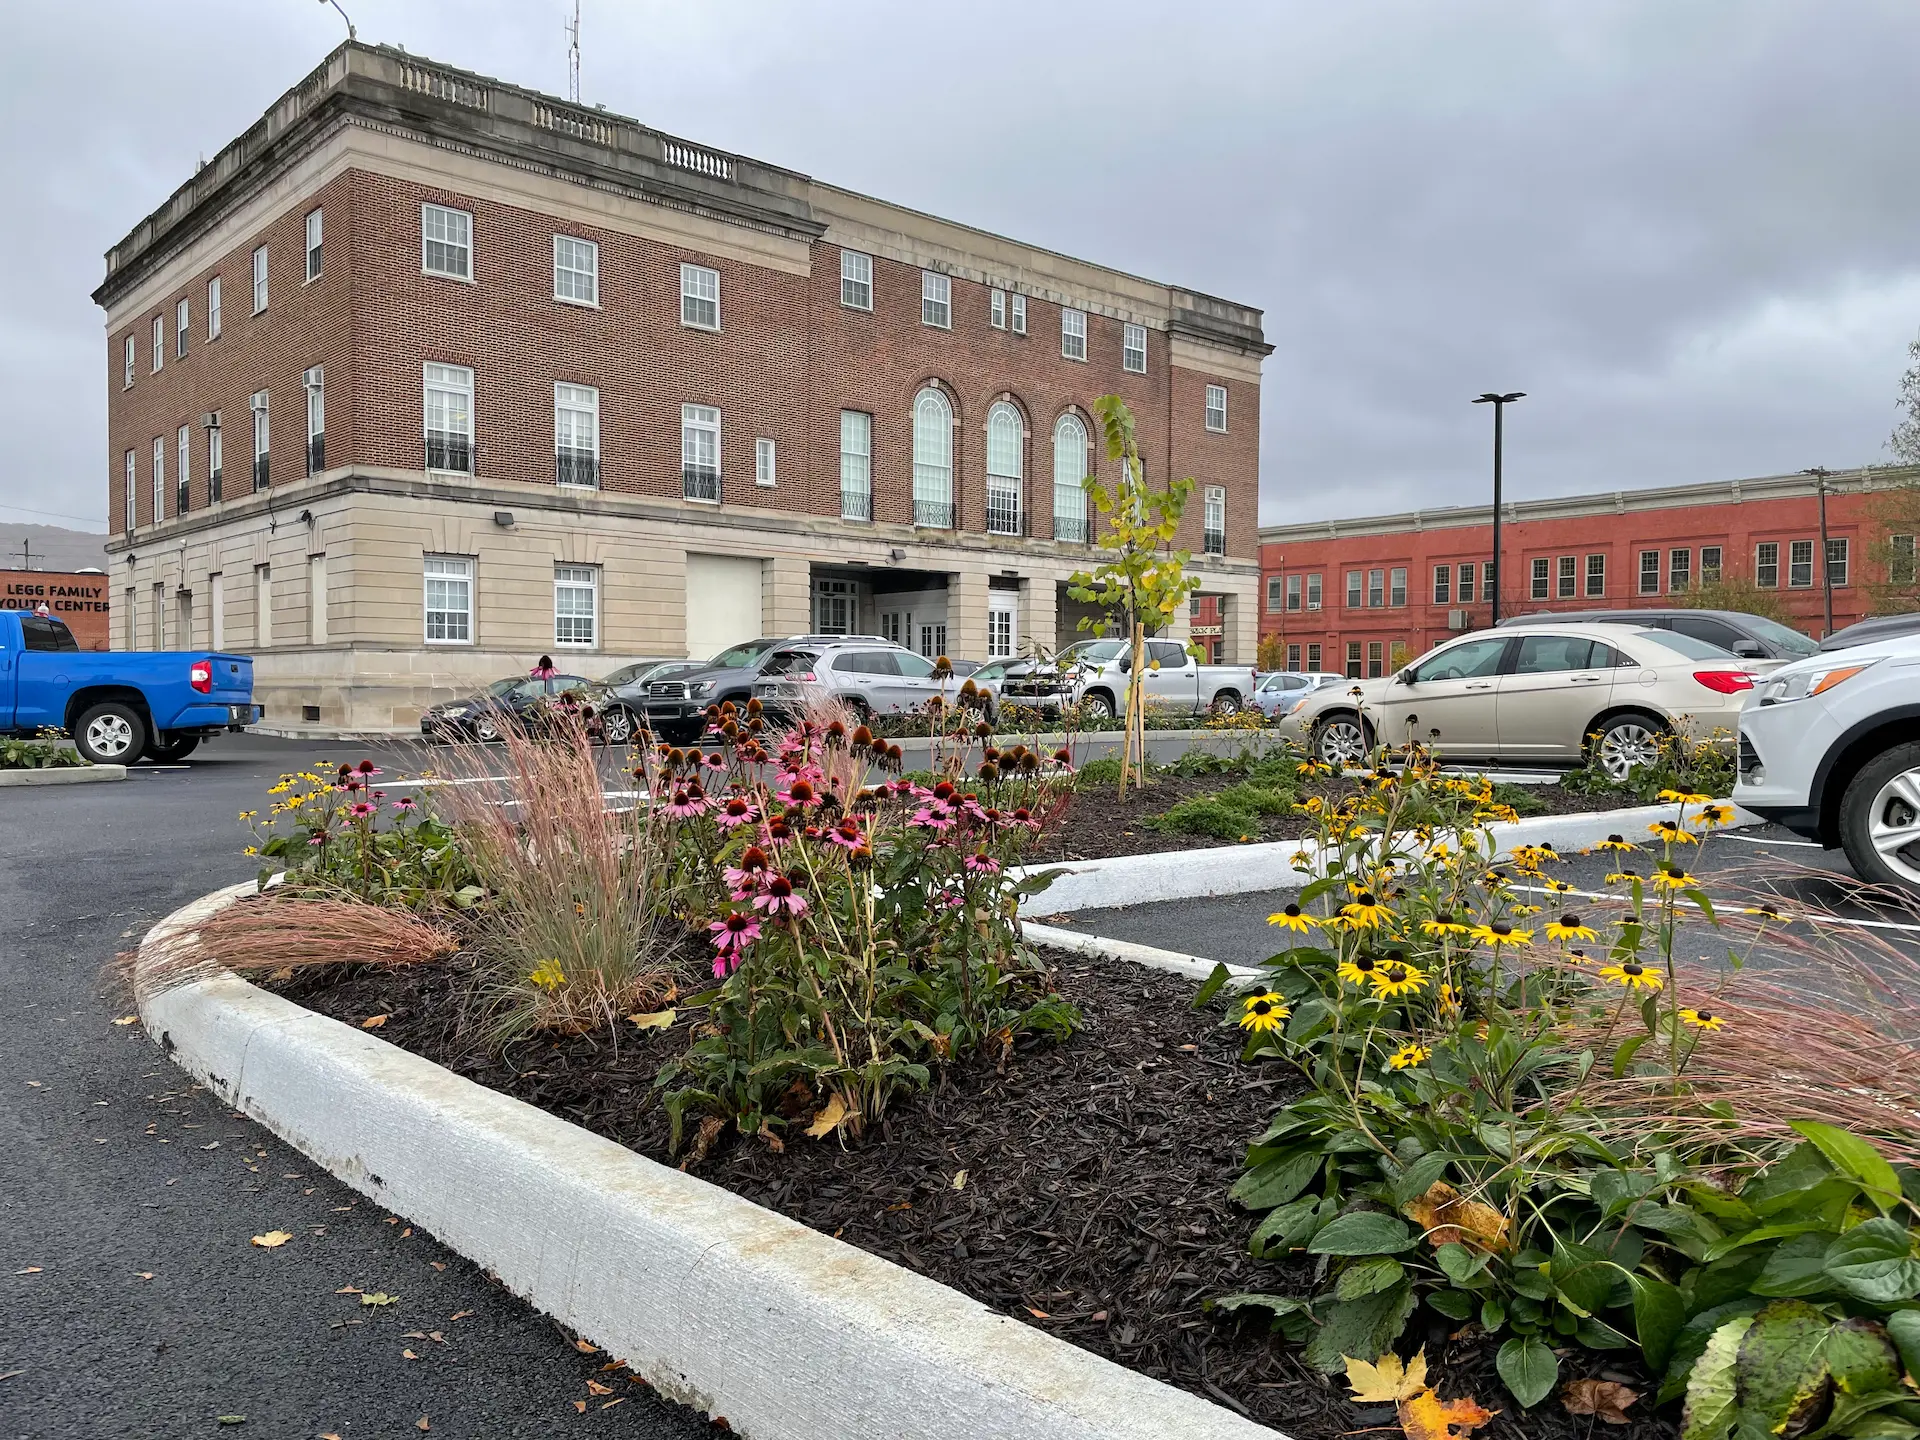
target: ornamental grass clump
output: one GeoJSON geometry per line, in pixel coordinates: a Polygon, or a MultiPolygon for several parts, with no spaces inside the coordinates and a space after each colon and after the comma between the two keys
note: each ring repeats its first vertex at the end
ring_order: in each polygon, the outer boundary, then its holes
{"type": "Polygon", "coordinates": [[[320,899],[298,898],[277,888],[261,897],[245,899],[221,909],[187,935],[177,936],[153,948],[137,978],[144,994],[158,993],[225,971],[286,976],[297,970],[337,964],[371,966],[390,969],[431,962],[452,954],[458,947],[457,937],[445,923],[407,911],[347,898],[320,899]]]}

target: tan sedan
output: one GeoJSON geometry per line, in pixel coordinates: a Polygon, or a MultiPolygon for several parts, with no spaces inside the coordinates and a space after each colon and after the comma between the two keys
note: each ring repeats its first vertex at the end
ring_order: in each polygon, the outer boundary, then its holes
{"type": "Polygon", "coordinates": [[[1280,719],[1278,728],[1326,763],[1360,765],[1377,743],[1426,742],[1450,759],[1577,762],[1589,754],[1615,779],[1656,758],[1659,736],[1673,730],[1697,739],[1732,737],[1755,674],[1752,664],[1692,637],[1619,625],[1570,624],[1478,633],[1444,643],[1394,675],[1333,685],[1309,694],[1280,719]]]}

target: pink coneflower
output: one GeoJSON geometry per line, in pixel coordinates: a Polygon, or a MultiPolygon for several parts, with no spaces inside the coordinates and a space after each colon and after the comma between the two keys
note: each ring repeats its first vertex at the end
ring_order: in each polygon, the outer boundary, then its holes
{"type": "Polygon", "coordinates": [[[678,819],[697,817],[706,811],[706,803],[704,797],[694,788],[675,788],[668,802],[662,807],[669,816],[678,819]]]}
{"type": "Polygon", "coordinates": [[[769,843],[777,845],[790,841],[792,837],[792,831],[790,825],[782,818],[776,818],[768,824],[766,834],[769,843]]]}
{"type": "Polygon", "coordinates": [[[710,752],[705,757],[704,763],[711,769],[718,771],[726,768],[727,763],[723,755],[718,752],[710,752]]]}
{"type": "Polygon", "coordinates": [[[965,868],[970,872],[977,874],[998,874],[1001,868],[1000,864],[983,847],[967,857],[964,862],[965,868]]]}
{"type": "Polygon", "coordinates": [[[363,759],[357,766],[358,773],[363,776],[371,776],[383,773],[379,767],[375,766],[370,759],[363,759]]]}
{"type": "Polygon", "coordinates": [[[849,815],[827,832],[824,837],[828,843],[840,846],[851,853],[866,844],[866,837],[858,819],[849,815]]]}
{"type": "Polygon", "coordinates": [[[326,838],[326,833],[322,832],[311,835],[307,843],[311,846],[316,847],[324,845],[326,838]]]}
{"type": "Polygon", "coordinates": [[[815,801],[815,790],[813,785],[804,778],[793,781],[787,793],[780,797],[785,804],[802,808],[815,801]]]}
{"type": "Polygon", "coordinates": [[[752,903],[755,910],[764,910],[770,918],[797,918],[805,913],[808,903],[797,893],[791,880],[785,875],[774,873],[766,878],[760,894],[754,897],[752,903]]]}
{"type": "Polygon", "coordinates": [[[746,949],[760,937],[761,930],[758,918],[748,912],[731,912],[720,920],[711,923],[708,927],[717,953],[714,965],[714,973],[717,978],[723,978],[733,972],[744,958],[746,949]]]}
{"type": "Polygon", "coordinates": [[[410,811],[417,807],[417,801],[412,797],[404,797],[394,802],[393,808],[397,811],[410,811]]]}
{"type": "Polygon", "coordinates": [[[756,845],[748,847],[741,856],[739,865],[727,868],[723,873],[723,881],[733,893],[733,899],[744,900],[757,889],[768,868],[768,858],[765,851],[756,845]]]}
{"type": "Polygon", "coordinates": [[[945,800],[935,798],[928,800],[926,804],[914,813],[909,823],[915,827],[931,829],[937,833],[944,833],[956,823],[954,807],[945,800]]]}
{"type": "Polygon", "coordinates": [[[1010,818],[1010,823],[1037,831],[1040,827],[1038,822],[1027,808],[1021,807],[1014,810],[1010,818]]]}
{"type": "Polygon", "coordinates": [[[716,816],[716,821],[724,829],[731,830],[740,826],[757,823],[760,817],[758,809],[746,799],[736,796],[727,801],[725,806],[716,816]]]}
{"type": "Polygon", "coordinates": [[[377,813],[377,805],[364,801],[354,803],[349,812],[352,817],[357,819],[369,817],[377,813]]]}

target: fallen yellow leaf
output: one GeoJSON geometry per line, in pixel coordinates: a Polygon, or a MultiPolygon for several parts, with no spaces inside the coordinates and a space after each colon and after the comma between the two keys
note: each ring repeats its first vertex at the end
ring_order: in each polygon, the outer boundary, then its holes
{"type": "Polygon", "coordinates": [[[138,1023],[140,1018],[137,1014],[133,1014],[117,1018],[110,1023],[116,1026],[126,1026],[138,1023]]]}
{"type": "Polygon", "coordinates": [[[963,1168],[956,1173],[952,1182],[952,1188],[957,1191],[964,1189],[970,1172],[963,1168]]]}
{"type": "Polygon", "coordinates": [[[1571,1380],[1562,1391],[1562,1403],[1568,1413],[1576,1415],[1593,1415],[1609,1424],[1618,1425],[1632,1424],[1632,1419],[1624,1412],[1640,1398],[1637,1392],[1623,1384],[1589,1378],[1571,1380]]]}
{"type": "Polygon", "coordinates": [[[135,1272],[136,1278],[144,1281],[154,1278],[155,1272],[135,1272]]]}
{"type": "Polygon", "coordinates": [[[1407,1440],[1461,1440],[1489,1421],[1495,1412],[1488,1412],[1470,1397],[1442,1402],[1430,1388],[1399,1402],[1398,1413],[1407,1440]]]}
{"type": "Polygon", "coordinates": [[[631,1014],[625,1018],[642,1030],[670,1028],[675,1021],[677,1012],[673,1007],[655,1012],[631,1014]]]}
{"type": "Polygon", "coordinates": [[[1466,1199],[1450,1184],[1440,1180],[1425,1193],[1403,1207],[1404,1213],[1427,1232],[1426,1238],[1436,1248],[1448,1243],[1471,1243],[1486,1251],[1501,1252],[1509,1247],[1507,1216],[1483,1203],[1466,1199]]]}
{"type": "Polygon", "coordinates": [[[1423,1348],[1407,1363],[1391,1351],[1372,1364],[1343,1356],[1353,1399],[1361,1403],[1394,1403],[1406,1440],[1461,1440],[1492,1418],[1493,1412],[1486,1411],[1470,1397],[1443,1402],[1427,1384],[1427,1363],[1423,1348]]]}
{"type": "Polygon", "coordinates": [[[582,1339],[576,1339],[573,1343],[578,1351],[585,1354],[594,1354],[598,1353],[597,1347],[594,1346],[582,1339]]]}
{"type": "Polygon", "coordinates": [[[251,1245],[262,1248],[276,1248],[285,1244],[292,1238],[291,1233],[281,1230],[274,1230],[262,1235],[256,1235],[251,1238],[251,1245]]]}
{"type": "Polygon", "coordinates": [[[813,1122],[805,1131],[808,1136],[814,1138],[824,1138],[845,1122],[849,1113],[843,1097],[837,1092],[829,1098],[825,1107],[818,1112],[813,1122]]]}
{"type": "Polygon", "coordinates": [[[360,1298],[360,1303],[364,1306],[387,1306],[396,1302],[400,1297],[396,1295],[390,1295],[382,1291],[363,1293],[360,1298]]]}
{"type": "Polygon", "coordinates": [[[371,1016],[361,1023],[361,1028],[368,1029],[378,1028],[384,1025],[390,1017],[390,1013],[371,1016]]]}
{"type": "Polygon", "coordinates": [[[1349,1357],[1343,1357],[1353,1400],[1362,1403],[1397,1403],[1426,1389],[1427,1364],[1423,1348],[1410,1363],[1403,1362],[1399,1356],[1390,1352],[1372,1364],[1349,1357]]]}
{"type": "Polygon", "coordinates": [[[417,1361],[420,1357],[413,1351],[409,1348],[403,1348],[402,1354],[404,1358],[410,1361],[417,1361]]]}

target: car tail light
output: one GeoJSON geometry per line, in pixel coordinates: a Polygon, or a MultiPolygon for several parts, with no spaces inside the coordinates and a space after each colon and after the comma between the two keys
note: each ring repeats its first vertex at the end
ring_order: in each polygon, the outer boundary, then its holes
{"type": "Polygon", "coordinates": [[[816,683],[816,675],[812,670],[791,674],[788,678],[794,682],[803,683],[816,683]]]}
{"type": "Polygon", "coordinates": [[[190,669],[190,684],[193,690],[203,694],[210,693],[212,686],[212,666],[210,660],[201,660],[193,663],[190,669]]]}
{"type": "Polygon", "coordinates": [[[1753,678],[1750,673],[1743,671],[1717,670],[1700,670],[1692,673],[1696,682],[1717,693],[1732,694],[1753,689],[1753,678]]]}

